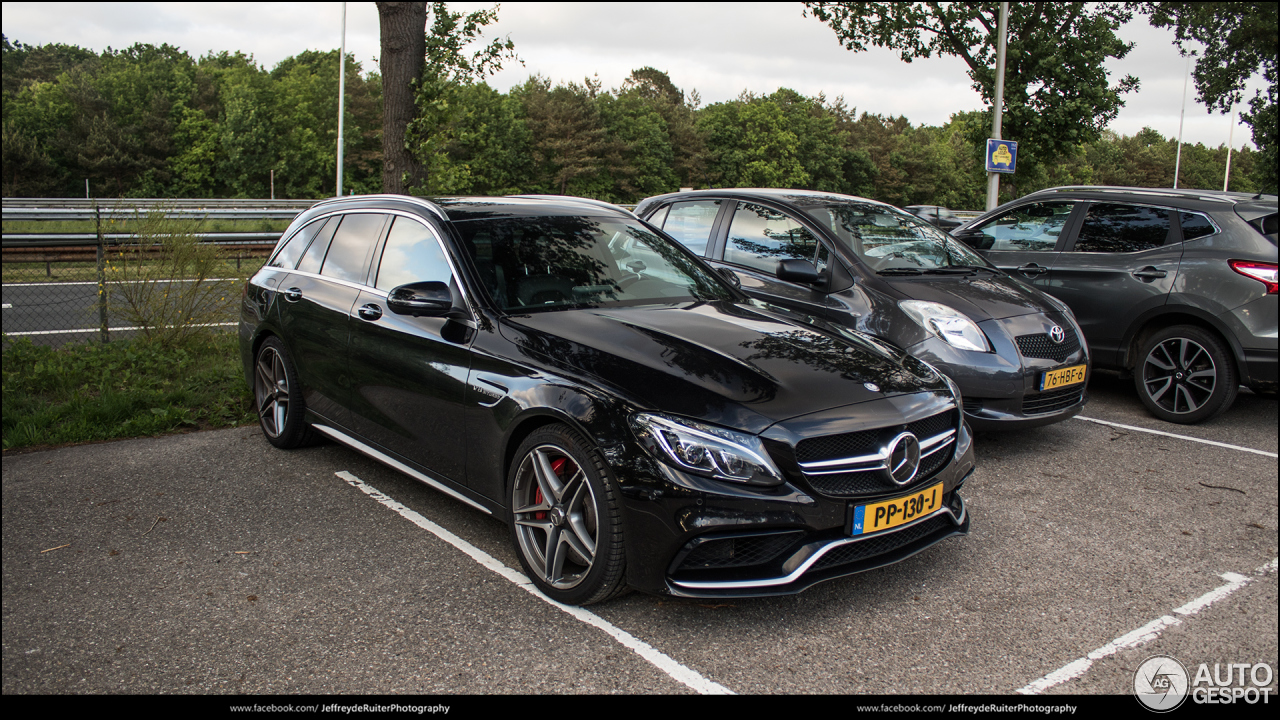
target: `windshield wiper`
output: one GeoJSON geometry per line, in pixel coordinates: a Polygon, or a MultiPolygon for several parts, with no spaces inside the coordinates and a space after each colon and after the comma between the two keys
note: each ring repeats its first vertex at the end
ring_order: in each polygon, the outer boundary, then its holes
{"type": "Polygon", "coordinates": [[[969,265],[949,265],[926,270],[925,273],[936,274],[945,274],[968,275],[974,274],[979,270],[991,272],[995,272],[990,268],[985,266],[969,265]]]}
{"type": "Polygon", "coordinates": [[[923,271],[917,268],[888,268],[886,269],[877,271],[878,275],[888,276],[893,275],[919,275],[923,274],[923,271]]]}

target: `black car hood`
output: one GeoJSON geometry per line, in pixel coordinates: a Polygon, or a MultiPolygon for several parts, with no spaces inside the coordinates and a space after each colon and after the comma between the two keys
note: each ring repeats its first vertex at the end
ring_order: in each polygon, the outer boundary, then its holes
{"type": "Polygon", "coordinates": [[[760,432],[778,421],[831,408],[897,395],[928,390],[947,392],[945,382],[922,363],[901,352],[850,334],[844,338],[792,323],[747,306],[730,303],[691,303],[682,305],[573,310],[508,317],[502,323],[502,333],[525,355],[556,368],[571,368],[615,389],[647,408],[700,419],[749,432],[760,432]]]}
{"type": "Polygon", "coordinates": [[[964,314],[975,322],[1057,311],[1041,297],[1039,292],[1018,280],[999,271],[995,273],[980,271],[971,276],[879,276],[881,280],[902,297],[945,304],[964,314]]]}

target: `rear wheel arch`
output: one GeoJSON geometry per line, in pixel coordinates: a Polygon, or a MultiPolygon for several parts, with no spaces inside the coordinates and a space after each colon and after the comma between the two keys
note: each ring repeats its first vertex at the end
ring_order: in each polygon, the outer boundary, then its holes
{"type": "Polygon", "coordinates": [[[1170,327],[1181,325],[1189,325],[1198,327],[1214,335],[1230,351],[1238,377],[1247,377],[1243,348],[1239,344],[1237,339],[1214,319],[1207,315],[1189,311],[1185,308],[1177,311],[1159,313],[1135,322],[1127,340],[1123,345],[1124,355],[1121,359],[1121,369],[1127,372],[1133,371],[1139,360],[1140,350],[1152,336],[1170,327]]]}

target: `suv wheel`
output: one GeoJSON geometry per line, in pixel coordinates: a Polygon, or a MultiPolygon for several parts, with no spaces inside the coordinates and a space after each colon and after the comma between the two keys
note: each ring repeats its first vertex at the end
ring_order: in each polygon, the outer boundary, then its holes
{"type": "Polygon", "coordinates": [[[1184,424],[1198,423],[1223,413],[1234,401],[1238,388],[1238,377],[1231,357],[1219,339],[1211,333],[1194,326],[1174,326],[1157,333],[1147,340],[1140,350],[1139,365],[1133,374],[1139,395],[1152,414],[1165,421],[1184,424]]]}
{"type": "Polygon", "coordinates": [[[621,514],[608,476],[607,466],[597,450],[576,432],[563,425],[550,425],[536,430],[520,445],[510,479],[511,534],[524,570],[544,594],[559,602],[583,606],[609,599],[625,591],[621,514]]]}

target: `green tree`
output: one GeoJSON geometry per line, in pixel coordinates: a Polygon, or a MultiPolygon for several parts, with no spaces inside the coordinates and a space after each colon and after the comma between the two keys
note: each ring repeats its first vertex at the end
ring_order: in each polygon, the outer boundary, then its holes
{"type": "Polygon", "coordinates": [[[503,60],[514,59],[514,44],[509,39],[495,39],[475,52],[468,52],[469,46],[480,40],[484,28],[497,20],[497,8],[463,14],[450,11],[445,3],[376,3],[379,12],[384,111],[383,118],[384,192],[400,193],[409,188],[427,188],[428,172],[434,162],[437,172],[455,173],[444,147],[447,140],[444,134],[454,111],[453,93],[457,85],[469,83],[500,70],[503,60]],[[428,15],[432,23],[427,30],[428,15]]]}
{"type": "Polygon", "coordinates": [[[1155,27],[1175,27],[1175,42],[1184,55],[1197,53],[1191,46],[1195,43],[1204,45],[1193,72],[1199,100],[1212,110],[1228,113],[1234,104],[1241,102],[1246,81],[1260,71],[1266,86],[1249,99],[1249,109],[1241,113],[1240,118],[1252,128],[1253,141],[1259,150],[1259,181],[1271,193],[1277,192],[1277,109],[1276,100],[1278,28],[1277,2],[1145,2],[1137,4],[1155,27]]]}
{"type": "Polygon", "coordinates": [[[466,172],[457,174],[465,181],[455,192],[486,196],[517,194],[533,188],[535,184],[532,154],[532,137],[522,105],[516,97],[500,93],[483,82],[458,88],[456,96],[457,110],[446,132],[446,149],[453,164],[466,172]]]}
{"type": "Polygon", "coordinates": [[[575,194],[581,192],[576,189],[594,179],[603,169],[610,149],[599,111],[588,87],[572,84],[551,88],[549,79],[534,75],[523,85],[511,91],[521,100],[533,139],[532,152],[539,191],[566,194],[573,185],[575,194]]]}
{"type": "MultiPolygon", "coordinates": [[[[1011,3],[1004,89],[1003,136],[1019,141],[1019,167],[1055,159],[1078,145],[1095,140],[1123,106],[1122,94],[1138,88],[1138,79],[1127,75],[1112,87],[1105,61],[1125,57],[1133,45],[1119,40],[1114,31],[1132,16],[1120,3],[1011,3]]],[[[850,51],[864,51],[868,45],[898,50],[903,61],[950,54],[965,61],[975,88],[990,108],[994,101],[995,69],[999,10],[997,3],[855,3],[805,2],[807,12],[833,28],[839,41],[850,51]]],[[[985,130],[969,139],[979,143],[989,132],[985,130]]]]}
{"type": "Polygon", "coordinates": [[[671,167],[675,174],[680,187],[697,187],[705,185],[708,159],[705,136],[698,130],[695,117],[700,101],[695,90],[687,101],[685,93],[674,85],[667,74],[654,68],[646,66],[633,71],[623,85],[619,94],[633,94],[644,100],[663,120],[672,152],[671,167]]]}

